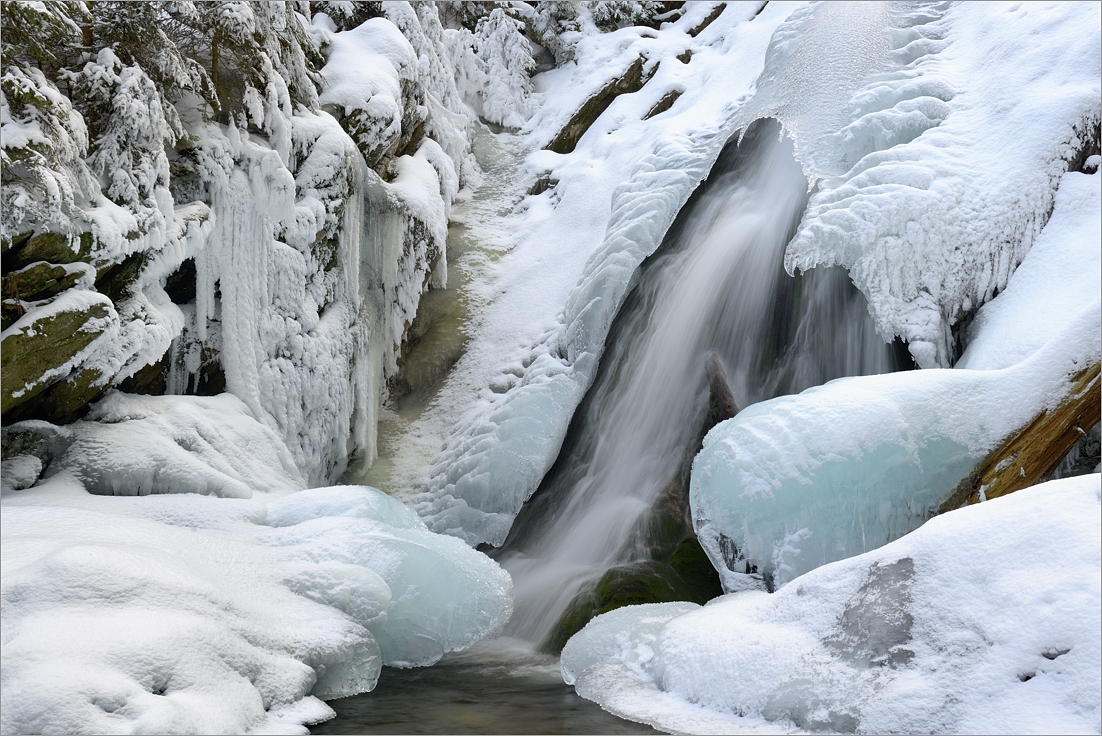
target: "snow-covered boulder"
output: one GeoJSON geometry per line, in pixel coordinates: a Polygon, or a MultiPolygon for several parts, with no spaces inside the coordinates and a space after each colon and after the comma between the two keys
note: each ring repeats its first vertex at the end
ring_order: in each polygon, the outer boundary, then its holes
{"type": "Polygon", "coordinates": [[[510,579],[495,563],[458,540],[430,533],[412,511],[373,488],[362,487],[323,488],[279,497],[262,493],[250,500],[227,500],[189,494],[156,495],[139,499],[90,496],[65,472],[33,488],[6,494],[3,501],[2,581],[3,625],[2,732],[53,732],[306,732],[301,726],[330,718],[334,713],[321,701],[372,690],[383,664],[418,667],[501,631],[511,611],[510,579]]]}
{"type": "Polygon", "coordinates": [[[746,591],[723,596],[700,608],[683,602],[630,607],[599,616],[568,642],[562,657],[563,677],[583,695],[615,714],[676,733],[781,732],[978,733],[1097,733],[1100,727],[1100,657],[1102,653],[1102,538],[1099,475],[1051,482],[940,516],[912,533],[873,552],[828,565],[795,579],[779,592],[746,591]]]}

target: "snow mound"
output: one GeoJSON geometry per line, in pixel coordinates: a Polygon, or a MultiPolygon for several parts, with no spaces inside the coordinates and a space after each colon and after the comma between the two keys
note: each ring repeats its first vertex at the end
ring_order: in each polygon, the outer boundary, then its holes
{"type": "Polygon", "coordinates": [[[286,447],[272,430],[258,422],[240,400],[230,394],[207,397],[139,396],[113,391],[95,405],[85,420],[64,428],[71,441],[65,454],[47,470],[50,476],[67,471],[80,480],[89,492],[101,495],[147,495],[153,493],[196,493],[249,499],[253,492],[286,492],[303,489],[306,485],[286,447]]]}
{"type": "Polygon", "coordinates": [[[598,617],[568,642],[562,662],[564,676],[580,693],[611,712],[673,732],[710,733],[809,731],[903,733],[1097,733],[1100,727],[1098,658],[1102,656],[1100,486],[1098,474],[1048,483],[934,518],[916,531],[876,551],[819,568],[772,595],[757,591],[736,592],[685,613],[685,603],[629,607],[598,617]]]}
{"type": "Polygon", "coordinates": [[[861,44],[836,74],[823,75],[815,41],[852,26],[846,19],[855,11],[866,23],[873,14],[824,4],[802,11],[777,33],[761,84],[767,95],[776,87],[776,100],[814,100],[825,92],[850,101],[841,116],[830,106],[786,102],[775,111],[772,96],[751,102],[747,111],[775,112],[796,138],[798,155],[818,187],[785,258],[788,271],[843,264],[867,299],[881,336],[902,336],[920,367],[950,366],[955,359],[953,325],[1002,290],[1046,223],[1060,178],[1096,137],[1100,118],[1098,5],[989,3],[883,10],[884,27],[861,44]],[[852,95],[854,77],[866,73],[865,84],[852,95]],[[883,39],[890,48],[874,49],[883,39]],[[847,123],[830,132],[840,118],[847,123]]]}
{"type": "Polygon", "coordinates": [[[4,660],[2,726],[3,732],[307,732],[303,727],[334,715],[322,701],[372,690],[383,663],[406,666],[431,664],[443,654],[500,632],[511,611],[509,576],[492,561],[453,538],[432,534],[412,512],[375,489],[363,487],[318,488],[267,501],[218,499],[195,495],[165,495],[134,499],[90,496],[64,473],[32,489],[4,494],[2,577],[4,660]]]}

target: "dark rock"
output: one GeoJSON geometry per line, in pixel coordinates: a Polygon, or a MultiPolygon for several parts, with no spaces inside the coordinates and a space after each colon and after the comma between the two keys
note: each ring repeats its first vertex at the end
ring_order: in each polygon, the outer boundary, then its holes
{"type": "Polygon", "coordinates": [[[110,298],[112,302],[116,303],[129,296],[129,288],[136,280],[147,260],[146,252],[135,252],[125,258],[121,262],[109,266],[102,270],[95,282],[96,289],[110,298]]]}
{"type": "Polygon", "coordinates": [[[687,31],[688,36],[695,38],[722,14],[726,6],[726,3],[718,3],[704,20],[698,25],[687,31]]]}
{"type": "Polygon", "coordinates": [[[132,376],[119,383],[118,388],[122,391],[127,393],[147,395],[164,395],[167,391],[167,382],[170,365],[170,360],[168,351],[159,361],[143,367],[132,376]]]}
{"type": "Polygon", "coordinates": [[[648,120],[663,112],[669,110],[679,97],[683,94],[682,90],[675,89],[668,92],[644,115],[643,119],[648,120]]]}
{"type": "Polygon", "coordinates": [[[528,194],[533,196],[538,195],[557,185],[558,180],[551,177],[551,172],[545,172],[538,177],[535,182],[528,191],[528,194]]]}
{"type": "Polygon", "coordinates": [[[684,64],[688,64],[693,56],[693,53],[692,49],[686,49],[683,53],[676,56],[675,58],[684,64]]]}
{"type": "Polygon", "coordinates": [[[186,304],[195,300],[197,293],[196,279],[197,275],[195,262],[193,258],[188,258],[183,261],[178,269],[166,279],[164,289],[173,303],[178,304],[186,304]]]}
{"type": "Polygon", "coordinates": [[[550,150],[564,154],[572,152],[582,136],[619,95],[633,93],[641,89],[657,70],[657,64],[645,76],[643,70],[645,60],[644,56],[639,56],[620,77],[611,81],[597,93],[588,99],[583,104],[570,120],[547,146],[545,150],[550,150]]]}
{"type": "Polygon", "coordinates": [[[40,261],[3,276],[3,293],[6,298],[28,301],[35,301],[45,299],[73,286],[80,280],[82,273],[76,270],[68,270],[63,266],[40,261]]]}

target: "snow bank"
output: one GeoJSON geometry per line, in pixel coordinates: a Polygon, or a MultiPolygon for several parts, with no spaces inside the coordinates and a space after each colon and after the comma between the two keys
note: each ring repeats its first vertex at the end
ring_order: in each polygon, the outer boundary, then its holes
{"type": "Polygon", "coordinates": [[[86,420],[61,428],[68,449],[48,470],[50,476],[66,471],[78,478],[89,492],[101,495],[147,495],[153,493],[196,493],[235,498],[250,498],[253,492],[288,492],[302,489],[306,485],[286,447],[272,430],[256,421],[242,402],[230,394],[207,397],[137,396],[113,391],[93,407],[86,420]]]}
{"type": "Polygon", "coordinates": [[[1074,319],[1076,315],[1091,308],[1098,297],[1102,274],[1102,176],[1070,172],[1061,179],[1051,217],[1003,291],[980,309],[966,333],[966,347],[955,367],[980,370],[1004,368],[1014,364],[1036,351],[1051,338],[1055,326],[1074,319]]]}
{"type": "Polygon", "coordinates": [[[950,366],[955,359],[952,326],[1002,290],[1046,223],[1060,177],[1097,134],[1100,104],[1099,7],[1090,5],[987,3],[849,10],[828,3],[810,7],[777,31],[763,77],[765,92],[777,95],[750,103],[747,114],[776,113],[796,137],[798,156],[819,184],[785,259],[788,270],[843,264],[868,300],[878,330],[883,337],[902,336],[920,367],[950,366]],[[836,43],[826,65],[817,50],[823,40],[854,27],[852,15],[864,24],[878,11],[885,18],[882,27],[853,48],[836,43]],[[836,101],[812,105],[825,94],[836,101]],[[864,81],[850,98],[856,78],[864,81]]]}
{"type": "Polygon", "coordinates": [[[239,501],[176,493],[134,499],[91,496],[64,471],[32,489],[3,495],[2,576],[4,658],[2,728],[5,733],[97,731],[306,733],[302,725],[329,719],[334,713],[321,701],[372,690],[384,663],[399,666],[425,665],[501,630],[511,611],[509,576],[493,562],[455,539],[430,533],[413,512],[372,487],[335,487],[239,501]]]}
{"type": "Polygon", "coordinates": [[[627,607],[596,618],[567,644],[562,657],[563,676],[583,695],[615,714],[673,732],[710,733],[822,731],[896,733],[1097,733],[1100,727],[1098,658],[1102,656],[1100,486],[1098,474],[1042,484],[999,499],[937,517],[905,537],[873,552],[819,568],[772,595],[753,590],[724,596],[701,608],[682,603],[627,607]]]}
{"type": "Polygon", "coordinates": [[[1043,410],[1053,408],[1068,393],[1070,378],[1100,359],[1099,232],[1102,228],[1102,197],[1099,174],[1066,173],[1051,221],[1002,294],[980,310],[970,332],[971,342],[960,369],[916,371],[835,381],[799,394],[753,405],[709,433],[693,467],[690,492],[696,530],[729,591],[758,584],[747,575],[763,576],[778,587],[820,565],[878,547],[914,529],[930,516],[988,452],[1043,410]]]}
{"type": "Polygon", "coordinates": [[[757,7],[730,7],[696,39],[688,37],[683,21],[659,32],[634,27],[580,41],[574,63],[537,78],[544,101],[526,128],[530,145],[547,144],[580,105],[643,54],[659,66],[641,91],[619,97],[594,123],[572,154],[531,153],[526,164],[535,172],[545,171],[554,184],[552,191],[527,200],[496,273],[486,290],[489,300],[470,348],[436,401],[446,407],[454,395],[466,414],[431,409],[424,424],[436,422],[443,446],[433,464],[427,493],[417,498],[418,510],[432,529],[459,536],[470,544],[503,542],[513,518],[555,459],[573,412],[593,379],[608,329],[628,290],[637,265],[657,248],[678,211],[704,176],[733,131],[734,112],[761,69],[769,36],[795,6],[773,2],[756,16],[757,7]],[[673,109],[649,120],[641,120],[670,89],[685,90],[673,109]],[[688,65],[673,58],[691,46],[695,52],[688,65]],[[554,269],[543,262],[553,252],[554,269]],[[479,398],[471,407],[469,396],[473,390],[479,398]]]}

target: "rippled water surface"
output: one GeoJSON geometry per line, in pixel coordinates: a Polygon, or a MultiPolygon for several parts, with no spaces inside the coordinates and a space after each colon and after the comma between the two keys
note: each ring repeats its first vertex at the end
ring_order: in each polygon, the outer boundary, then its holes
{"type": "Polygon", "coordinates": [[[572,687],[563,683],[557,658],[533,652],[528,644],[511,640],[485,641],[470,651],[447,656],[434,667],[407,669],[384,668],[377,688],[372,693],[328,702],[338,715],[335,719],[310,728],[312,733],[322,734],[658,734],[646,725],[623,720],[603,711],[597,705],[576,695],[572,687]]]}

